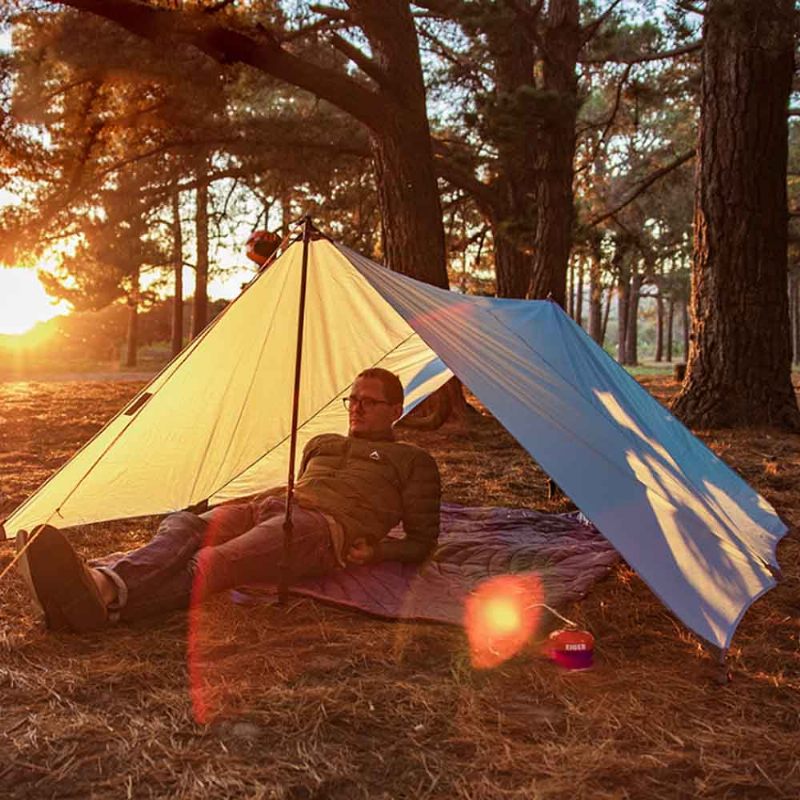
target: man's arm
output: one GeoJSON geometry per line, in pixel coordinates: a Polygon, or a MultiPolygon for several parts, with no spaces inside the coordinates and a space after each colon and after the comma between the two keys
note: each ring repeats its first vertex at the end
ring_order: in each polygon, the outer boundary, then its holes
{"type": "Polygon", "coordinates": [[[304,448],[300,466],[296,476],[298,481],[305,471],[309,461],[313,457],[316,445],[321,437],[322,436],[318,435],[308,441],[304,448]]]}
{"type": "Polygon", "coordinates": [[[403,562],[421,562],[433,552],[438,542],[440,518],[441,488],[440,475],[435,461],[426,451],[420,451],[413,463],[411,473],[402,490],[404,539],[384,539],[376,545],[373,561],[393,560],[403,562]]]}

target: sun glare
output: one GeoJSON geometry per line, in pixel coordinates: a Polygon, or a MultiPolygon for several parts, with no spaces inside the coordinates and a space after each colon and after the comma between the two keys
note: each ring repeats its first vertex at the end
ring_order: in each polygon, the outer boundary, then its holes
{"type": "Polygon", "coordinates": [[[25,333],[39,323],[66,312],[63,302],[54,305],[45,292],[37,277],[35,269],[23,268],[0,268],[0,334],[18,335],[25,333]]]}

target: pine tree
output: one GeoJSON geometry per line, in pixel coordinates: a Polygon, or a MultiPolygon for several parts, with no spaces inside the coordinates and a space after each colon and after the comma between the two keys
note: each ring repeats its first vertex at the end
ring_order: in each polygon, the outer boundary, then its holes
{"type": "Polygon", "coordinates": [[[692,277],[692,332],[685,383],[673,409],[687,424],[698,427],[771,424],[795,430],[800,428],[800,414],[791,382],[791,350],[787,287],[787,109],[793,73],[793,32],[796,18],[792,0],[709,0],[705,15],[701,112],[694,224],[695,230],[692,277]]]}

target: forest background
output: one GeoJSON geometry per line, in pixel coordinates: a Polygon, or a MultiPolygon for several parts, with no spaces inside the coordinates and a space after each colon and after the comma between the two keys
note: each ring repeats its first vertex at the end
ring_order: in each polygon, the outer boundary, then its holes
{"type": "Polygon", "coordinates": [[[332,237],[404,273],[463,292],[554,299],[622,364],[690,360],[677,409],[689,423],[734,424],[765,420],[796,428],[799,420],[790,380],[791,363],[800,359],[799,109],[794,106],[797,14],[790,0],[714,0],[453,0],[309,3],[289,0],[11,1],[0,12],[11,45],[0,58],[0,188],[10,200],[0,212],[0,260],[9,265],[49,264],[39,274],[50,295],[66,302],[74,313],[43,323],[23,340],[0,339],[3,372],[77,368],[116,361],[130,368],[162,364],[225,305],[208,300],[208,280],[227,276],[228,288],[244,281],[244,241],[257,228],[287,231],[290,221],[307,212],[332,237]]]}

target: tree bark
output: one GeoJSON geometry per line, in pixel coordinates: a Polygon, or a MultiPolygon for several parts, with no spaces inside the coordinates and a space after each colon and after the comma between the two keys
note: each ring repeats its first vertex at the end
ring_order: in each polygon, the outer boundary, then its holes
{"type": "Polygon", "coordinates": [[[615,236],[614,249],[614,255],[612,261],[613,272],[617,277],[617,285],[618,289],[617,300],[618,314],[617,359],[620,364],[627,364],[627,334],[629,315],[630,276],[631,272],[628,260],[628,254],[631,244],[629,237],[624,233],[620,233],[615,236]]]}
{"type": "Polygon", "coordinates": [[[529,296],[533,298],[551,297],[564,307],[567,269],[572,241],[572,228],[574,219],[573,186],[577,110],[578,106],[576,69],[578,53],[583,43],[580,25],[578,0],[550,0],[547,17],[542,37],[542,73],[544,90],[552,94],[554,102],[551,111],[542,122],[540,154],[538,166],[541,178],[537,201],[538,209],[536,235],[529,296]]]}
{"type": "Polygon", "coordinates": [[[795,364],[800,364],[800,275],[795,274],[792,281],[793,293],[793,312],[792,316],[793,330],[793,359],[795,364]]]}
{"type": "Polygon", "coordinates": [[[208,302],[207,288],[209,265],[209,228],[208,205],[208,186],[204,183],[199,183],[196,192],[195,227],[196,241],[196,271],[192,321],[192,338],[196,337],[207,325],[208,302]]]}
{"type": "Polygon", "coordinates": [[[789,314],[792,345],[792,362],[796,364],[796,307],[795,284],[795,278],[789,273],[788,280],[789,314]]]}
{"type": "Polygon", "coordinates": [[[183,346],[183,239],[180,214],[180,192],[174,192],[172,199],[172,240],[173,250],[172,254],[174,278],[174,292],[172,308],[171,333],[171,352],[173,356],[178,354],[183,346]]]}
{"type": "Polygon", "coordinates": [[[690,349],[691,336],[690,332],[691,328],[689,316],[689,307],[686,299],[681,299],[681,306],[682,331],[683,337],[683,350],[682,357],[683,361],[687,362],[690,349]]]}
{"type": "Polygon", "coordinates": [[[575,313],[574,318],[578,326],[583,327],[583,301],[584,279],[584,262],[583,258],[579,258],[576,263],[577,277],[577,284],[575,292],[575,313]]]}
{"type": "Polygon", "coordinates": [[[291,231],[291,226],[294,218],[292,210],[292,202],[290,193],[287,191],[282,194],[280,199],[281,215],[281,234],[283,238],[289,235],[291,231]]]}
{"type": "Polygon", "coordinates": [[[618,292],[617,299],[618,315],[617,348],[617,359],[620,364],[624,365],[628,363],[627,351],[629,315],[630,303],[629,304],[630,282],[628,273],[621,275],[618,281],[618,292]]]}
{"type": "MultiPolygon", "coordinates": [[[[524,298],[530,287],[537,216],[536,189],[538,181],[536,158],[538,138],[535,130],[521,120],[514,131],[509,131],[507,126],[500,126],[494,138],[498,153],[499,173],[493,187],[497,199],[493,222],[498,296],[524,298]]],[[[510,105],[519,116],[521,102],[534,86],[534,47],[520,12],[509,5],[493,16],[493,21],[487,28],[487,36],[493,57],[496,103],[510,105]]]]}
{"type": "Polygon", "coordinates": [[[566,277],[567,281],[566,288],[566,305],[565,309],[568,315],[574,320],[575,313],[574,298],[575,267],[574,262],[569,262],[567,268],[567,273],[566,277]]]}
{"type": "Polygon", "coordinates": [[[515,298],[525,298],[530,284],[531,258],[530,254],[522,251],[514,241],[501,233],[499,224],[494,221],[493,226],[495,270],[496,276],[496,292],[498,297],[515,298]]]}
{"type": "Polygon", "coordinates": [[[433,152],[426,106],[426,95],[415,25],[407,0],[384,0],[380,4],[370,0],[348,0],[348,4],[370,44],[375,74],[385,106],[378,126],[371,131],[379,200],[385,234],[386,262],[392,269],[440,287],[448,288],[445,241],[440,200],[433,160],[433,152]]]}
{"type": "Polygon", "coordinates": [[[125,366],[130,367],[136,366],[138,362],[138,315],[139,293],[139,285],[140,277],[137,269],[132,277],[132,290],[127,302],[128,312],[126,343],[126,349],[125,366]]]}
{"type": "Polygon", "coordinates": [[[628,301],[628,305],[625,352],[626,358],[625,365],[634,366],[638,364],[638,314],[642,281],[642,276],[639,272],[634,271],[630,279],[630,285],[628,301]]]}
{"type": "Polygon", "coordinates": [[[600,345],[603,346],[606,336],[612,301],[613,289],[610,286],[606,294],[606,300],[603,314],[600,345]]]}
{"type": "Polygon", "coordinates": [[[444,234],[439,194],[423,190],[427,183],[436,186],[428,130],[423,134],[404,118],[401,110],[391,122],[387,118],[386,125],[394,128],[393,133],[371,138],[384,236],[385,262],[394,270],[442,288],[448,288],[444,234]],[[415,214],[408,214],[405,210],[410,198],[414,198],[415,214]]]}
{"type": "Polygon", "coordinates": [[[416,429],[429,430],[437,429],[447,422],[452,422],[463,428],[467,427],[469,412],[477,413],[473,407],[465,401],[462,385],[458,378],[453,377],[429,397],[421,403],[406,417],[399,423],[404,427],[416,429]]]}
{"type": "Polygon", "coordinates": [[[590,288],[589,311],[589,335],[602,347],[604,339],[604,329],[602,319],[602,297],[603,293],[601,267],[600,238],[594,237],[591,242],[590,257],[590,269],[589,278],[590,288]]]}
{"type": "Polygon", "coordinates": [[[800,414],[791,381],[791,349],[787,294],[787,238],[788,224],[786,182],[788,141],[787,106],[792,82],[794,13],[792,0],[709,0],[704,19],[703,65],[694,224],[695,233],[692,276],[692,330],[686,379],[672,407],[686,424],[698,427],[724,427],[769,424],[792,430],[800,430],[800,414]]]}
{"type": "Polygon", "coordinates": [[[670,296],[668,300],[667,320],[666,341],[666,361],[671,364],[673,357],[673,342],[674,320],[674,310],[675,302],[674,297],[670,296]]]}
{"type": "Polygon", "coordinates": [[[657,324],[656,333],[655,361],[659,363],[663,361],[664,331],[664,299],[659,289],[656,299],[656,309],[657,315],[656,326],[657,324]]]}

